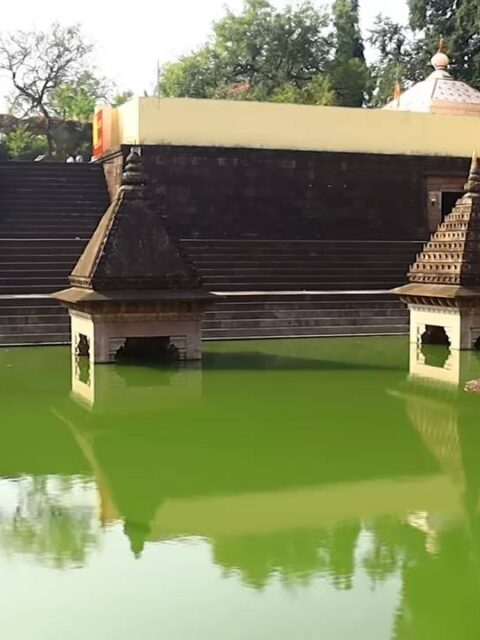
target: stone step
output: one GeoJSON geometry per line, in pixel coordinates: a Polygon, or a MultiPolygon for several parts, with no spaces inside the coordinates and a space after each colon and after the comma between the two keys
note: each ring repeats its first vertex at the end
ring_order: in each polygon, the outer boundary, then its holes
{"type": "Polygon", "coordinates": [[[67,224],[58,225],[32,226],[27,225],[23,226],[13,225],[9,227],[0,226],[0,237],[7,238],[54,238],[57,234],[63,237],[82,238],[90,238],[95,230],[97,225],[85,224],[65,225],[67,224]]]}
{"type": "MultiPolygon", "coordinates": [[[[9,218],[19,219],[23,217],[35,217],[53,215],[96,215],[100,216],[106,209],[109,203],[98,202],[89,204],[78,199],[71,198],[67,201],[63,202],[45,202],[45,204],[28,202],[23,205],[17,202],[10,204],[2,199],[1,205],[3,213],[9,218]]],[[[2,220],[4,220],[3,214],[2,220]]]]}
{"type": "Polygon", "coordinates": [[[207,252],[222,253],[234,249],[244,253],[255,252],[259,250],[265,251],[296,252],[302,249],[317,252],[322,252],[331,250],[349,253],[353,251],[375,253],[379,251],[389,252],[396,251],[403,253],[413,252],[424,245],[423,241],[416,242],[397,242],[383,241],[373,242],[351,241],[353,242],[304,240],[290,241],[268,240],[232,240],[212,242],[181,240],[179,244],[193,253],[203,253],[207,252]]]}
{"type": "Polygon", "coordinates": [[[8,255],[0,256],[0,269],[8,269],[12,270],[36,267],[41,268],[60,268],[64,271],[70,269],[73,267],[78,257],[77,253],[74,254],[59,256],[54,255],[46,256],[32,254],[32,256],[18,256],[8,255]]]}
{"type": "Polygon", "coordinates": [[[98,213],[74,212],[76,213],[56,213],[52,214],[48,213],[38,214],[18,214],[10,215],[2,214],[0,219],[3,224],[41,224],[70,223],[81,221],[85,221],[94,224],[98,221],[100,217],[98,213]]]}
{"type": "Polygon", "coordinates": [[[0,346],[48,345],[65,345],[70,344],[70,332],[49,333],[35,334],[16,334],[2,335],[0,327],[0,346]]]}
{"type": "Polygon", "coordinates": [[[300,301],[288,301],[266,302],[243,302],[217,303],[212,311],[207,311],[207,315],[213,313],[260,313],[263,311],[275,313],[277,311],[293,312],[297,310],[304,312],[320,310],[327,312],[341,310],[370,310],[376,313],[388,312],[391,309],[403,309],[406,307],[400,302],[375,302],[359,300],[360,301],[348,301],[344,302],[319,300],[310,302],[300,301]]]}
{"type": "Polygon", "coordinates": [[[330,268],[342,268],[348,265],[349,266],[365,265],[369,267],[382,268],[386,266],[394,268],[402,268],[407,264],[404,258],[385,256],[363,256],[361,260],[353,259],[340,259],[337,255],[313,256],[304,255],[300,256],[294,256],[290,257],[286,256],[276,256],[272,258],[266,256],[244,257],[237,259],[232,257],[217,261],[212,261],[209,257],[199,258],[195,257],[195,265],[203,271],[220,269],[226,266],[230,268],[274,268],[315,266],[323,265],[330,268]]]}
{"type": "Polygon", "coordinates": [[[241,328],[280,328],[293,327],[297,328],[302,327],[314,327],[318,328],[335,326],[339,327],[346,326],[373,326],[380,327],[386,324],[398,326],[408,325],[408,314],[381,317],[376,315],[359,317],[354,315],[349,315],[349,317],[338,316],[305,318],[302,313],[295,316],[291,317],[282,317],[277,319],[265,318],[252,318],[239,320],[235,319],[231,320],[216,320],[204,319],[203,326],[207,329],[235,329],[241,326],[241,328]]]}
{"type": "Polygon", "coordinates": [[[238,276],[211,276],[203,278],[205,286],[215,290],[220,286],[227,291],[229,287],[238,287],[244,291],[261,289],[268,285],[269,289],[284,290],[291,289],[293,285],[300,290],[316,288],[321,290],[323,284],[338,284],[339,289],[348,290],[355,286],[362,285],[364,289],[385,289],[388,283],[401,283],[406,279],[400,275],[396,277],[376,273],[369,277],[359,274],[331,274],[305,275],[301,277],[286,274],[277,276],[252,276],[248,277],[238,276]]]}
{"type": "Polygon", "coordinates": [[[68,321],[68,314],[65,309],[58,306],[58,310],[51,307],[43,307],[39,306],[25,307],[12,306],[10,307],[0,307],[0,325],[15,323],[26,324],[43,322],[47,323],[68,321]]]}
{"type": "Polygon", "coordinates": [[[389,290],[402,283],[395,282],[389,283],[372,281],[367,283],[338,282],[328,283],[315,283],[319,286],[314,286],[315,282],[299,287],[297,283],[277,283],[271,284],[267,282],[261,284],[257,283],[253,288],[250,283],[231,284],[233,283],[223,284],[218,284],[215,286],[208,287],[211,291],[220,292],[269,291],[293,291],[297,292],[312,291],[352,291],[375,290],[389,290]]]}
{"type": "Polygon", "coordinates": [[[342,250],[332,247],[326,247],[315,249],[306,247],[293,249],[275,250],[271,248],[263,247],[247,250],[242,250],[237,247],[227,248],[221,251],[206,250],[194,251],[188,248],[182,247],[186,254],[199,261],[222,262],[233,260],[269,259],[274,260],[280,260],[284,258],[295,259],[301,259],[305,257],[313,258],[334,257],[338,260],[358,258],[362,259],[369,258],[373,259],[378,258],[386,259],[390,258],[398,260],[403,259],[410,259],[422,251],[422,246],[415,250],[402,251],[386,248],[376,250],[368,249],[342,250]]]}
{"type": "Polygon", "coordinates": [[[33,269],[33,267],[21,269],[8,269],[4,268],[4,265],[0,264],[0,283],[9,278],[13,282],[24,281],[28,279],[34,281],[38,278],[44,279],[48,282],[51,279],[65,279],[68,275],[63,268],[40,268],[37,264],[33,269]]]}
{"type": "Polygon", "coordinates": [[[394,325],[386,324],[381,326],[364,326],[360,325],[346,326],[325,326],[321,327],[317,330],[311,327],[302,327],[298,328],[292,327],[277,327],[273,330],[269,328],[257,328],[219,329],[206,329],[202,332],[204,340],[221,339],[226,340],[237,339],[275,338],[300,337],[345,336],[380,335],[406,335],[408,332],[408,327],[403,325],[394,325]]]}
{"type": "Polygon", "coordinates": [[[0,295],[17,294],[48,294],[65,288],[69,286],[69,282],[67,277],[60,279],[47,279],[47,282],[41,282],[37,281],[33,283],[29,281],[25,283],[20,283],[18,282],[6,284],[0,281],[0,295]]]}
{"type": "Polygon", "coordinates": [[[85,244],[92,237],[84,232],[80,235],[76,233],[74,234],[67,230],[64,232],[60,229],[54,236],[51,232],[46,234],[37,233],[35,237],[32,237],[28,231],[23,232],[13,232],[3,235],[0,229],[0,247],[2,242],[19,242],[23,241],[28,242],[43,241],[48,243],[53,242],[71,242],[75,241],[85,244]]]}
{"type": "Polygon", "coordinates": [[[6,324],[4,323],[0,325],[0,341],[7,336],[35,335],[54,334],[69,334],[69,323],[55,322],[53,323],[46,323],[42,324],[40,323],[18,324],[14,323],[6,324]]]}
{"type": "MultiPolygon", "coordinates": [[[[313,309],[290,309],[281,308],[274,310],[257,309],[248,311],[235,310],[227,311],[220,311],[216,310],[207,312],[204,317],[205,322],[233,322],[259,320],[299,319],[306,320],[341,318],[376,318],[379,314],[378,310],[370,308],[356,309],[340,309],[336,308],[326,309],[319,308],[313,309]]],[[[406,312],[399,308],[384,309],[381,310],[381,317],[397,317],[402,318],[407,316],[406,312]]]]}
{"type": "Polygon", "coordinates": [[[4,238],[0,237],[0,255],[9,251],[18,255],[20,249],[25,250],[29,255],[31,251],[38,250],[44,250],[50,252],[53,248],[54,252],[61,251],[59,252],[76,250],[84,244],[84,239],[58,237],[49,239],[41,238],[4,238]]]}
{"type": "Polygon", "coordinates": [[[387,266],[381,268],[373,267],[369,265],[345,266],[338,268],[329,265],[317,264],[314,266],[296,266],[298,267],[285,266],[277,268],[271,268],[268,266],[252,268],[248,267],[232,268],[226,265],[222,268],[214,269],[198,269],[205,280],[210,280],[217,278],[236,278],[241,277],[246,280],[259,277],[264,278],[276,277],[281,278],[285,276],[302,278],[307,277],[313,278],[318,277],[322,278],[324,275],[328,277],[337,276],[342,277],[354,275],[358,278],[363,277],[368,277],[374,274],[404,276],[405,272],[401,269],[387,266]]]}

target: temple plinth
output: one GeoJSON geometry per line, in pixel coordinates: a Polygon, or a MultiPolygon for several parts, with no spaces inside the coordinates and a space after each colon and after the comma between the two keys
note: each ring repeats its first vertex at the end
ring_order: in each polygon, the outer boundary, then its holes
{"type": "Polygon", "coordinates": [[[114,361],[118,355],[152,358],[173,354],[185,360],[199,360],[201,356],[201,321],[204,310],[211,306],[214,296],[203,289],[198,275],[185,260],[169,237],[161,217],[150,208],[145,191],[146,178],[140,156],[133,151],[128,156],[120,187],[70,276],[71,287],[52,295],[68,308],[71,320],[72,355],[89,355],[91,363],[105,363],[114,361]]]}
{"type": "Polygon", "coordinates": [[[450,348],[455,350],[476,348],[480,333],[480,164],[474,153],[469,177],[465,187],[466,193],[456,204],[452,211],[439,226],[413,264],[408,274],[409,283],[393,290],[408,306],[410,313],[410,342],[418,345],[424,342],[449,342],[450,348]]]}

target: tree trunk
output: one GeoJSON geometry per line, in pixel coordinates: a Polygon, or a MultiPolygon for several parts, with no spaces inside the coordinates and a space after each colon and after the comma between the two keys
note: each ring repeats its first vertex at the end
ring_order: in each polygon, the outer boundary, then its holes
{"type": "Polygon", "coordinates": [[[42,113],[44,117],[45,121],[45,134],[47,139],[48,155],[49,158],[53,157],[54,145],[54,141],[51,132],[51,117],[46,109],[42,108],[42,113]]]}

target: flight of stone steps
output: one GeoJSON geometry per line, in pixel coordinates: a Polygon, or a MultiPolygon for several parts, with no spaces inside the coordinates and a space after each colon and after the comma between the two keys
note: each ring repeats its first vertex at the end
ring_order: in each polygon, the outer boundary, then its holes
{"type": "Polygon", "coordinates": [[[213,291],[221,293],[225,296],[206,316],[203,327],[204,338],[209,339],[305,336],[390,334],[395,335],[408,333],[408,314],[403,304],[396,298],[385,292],[404,282],[408,268],[422,247],[420,242],[333,241],[227,240],[197,240],[185,239],[180,242],[183,250],[202,276],[206,287],[213,291]]]}
{"type": "MultiPolygon", "coordinates": [[[[187,239],[180,242],[184,253],[201,274],[207,289],[223,294],[215,308],[207,313],[204,323],[204,338],[212,339],[337,335],[403,334],[407,331],[408,318],[404,305],[384,292],[404,282],[407,270],[422,245],[418,242],[356,242],[243,239],[187,239]]],[[[48,294],[68,285],[68,276],[108,205],[108,197],[102,167],[92,164],[0,163],[0,345],[35,344],[65,344],[70,342],[68,315],[48,294]]]]}
{"type": "Polygon", "coordinates": [[[48,298],[48,294],[68,285],[68,276],[99,221],[109,202],[102,167],[94,164],[16,163],[0,163],[0,345],[12,344],[65,343],[70,341],[68,314],[58,303],[48,298]]]}

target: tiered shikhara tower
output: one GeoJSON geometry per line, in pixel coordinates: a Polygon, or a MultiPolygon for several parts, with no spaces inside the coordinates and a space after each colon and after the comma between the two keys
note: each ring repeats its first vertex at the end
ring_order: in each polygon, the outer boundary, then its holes
{"type": "Polygon", "coordinates": [[[474,349],[480,336],[480,164],[474,153],[469,177],[465,187],[466,193],[457,203],[452,211],[439,226],[408,273],[409,284],[405,285],[394,290],[408,305],[410,312],[410,341],[419,345],[426,333],[434,337],[439,333],[438,328],[443,328],[450,344],[450,349],[474,349]]]}
{"type": "Polygon", "coordinates": [[[169,343],[176,348],[180,357],[187,360],[201,359],[201,322],[203,311],[211,305],[214,296],[204,290],[196,272],[184,259],[174,242],[170,239],[161,216],[150,207],[145,188],[147,180],[140,156],[132,151],[127,158],[121,185],[70,276],[71,287],[52,295],[70,310],[73,356],[88,355],[92,363],[113,362],[120,351],[135,357],[152,357],[169,343]]]}

